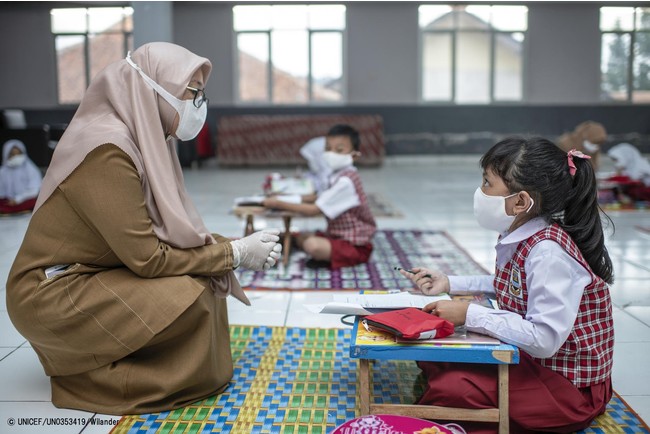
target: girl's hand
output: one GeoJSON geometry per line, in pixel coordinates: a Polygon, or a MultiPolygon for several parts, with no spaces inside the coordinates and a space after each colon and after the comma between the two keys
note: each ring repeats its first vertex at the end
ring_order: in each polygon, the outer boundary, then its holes
{"type": "Polygon", "coordinates": [[[414,274],[406,272],[405,270],[400,270],[400,272],[403,276],[408,278],[426,295],[435,295],[446,292],[449,292],[450,287],[449,280],[445,274],[439,271],[432,271],[425,268],[417,267],[412,269],[414,274]]]}
{"type": "Polygon", "coordinates": [[[451,322],[456,326],[459,326],[465,324],[469,303],[464,301],[444,300],[434,302],[430,303],[423,308],[423,311],[430,313],[447,320],[451,322]]]}

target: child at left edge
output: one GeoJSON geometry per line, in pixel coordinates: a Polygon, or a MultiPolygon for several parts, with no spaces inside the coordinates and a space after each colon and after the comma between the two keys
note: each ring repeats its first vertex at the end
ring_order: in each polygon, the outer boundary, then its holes
{"type": "MultiPolygon", "coordinates": [[[[473,331],[489,335],[520,348],[520,362],[509,366],[509,405],[510,433],[549,432],[568,433],[587,428],[595,417],[603,413],[612,396],[612,369],[614,345],[614,327],[609,286],[613,281],[613,266],[606,247],[598,203],[596,178],[588,156],[576,150],[565,152],[546,139],[512,137],[497,143],[480,159],[484,180],[474,195],[474,214],[480,226],[498,232],[495,274],[479,276],[448,276],[439,271],[413,267],[414,275],[401,270],[402,275],[412,280],[425,294],[434,295],[443,292],[454,294],[495,293],[499,309],[493,309],[462,301],[439,301],[428,304],[424,310],[473,331]]],[[[457,363],[418,362],[427,379],[426,389],[418,404],[475,409],[496,407],[498,400],[496,365],[457,363]]],[[[467,433],[496,433],[495,425],[463,423],[467,433]]]]}
{"type": "Polygon", "coordinates": [[[372,239],[376,230],[376,223],[369,207],[359,174],[353,163],[361,155],[359,133],[349,125],[340,124],[331,127],[326,136],[325,152],[322,157],[332,171],[327,189],[318,194],[305,195],[301,196],[301,203],[293,203],[285,202],[273,197],[266,198],[263,202],[264,207],[295,212],[308,216],[324,215],[327,220],[327,228],[325,232],[299,234],[296,238],[296,244],[310,256],[314,261],[328,263],[331,270],[367,262],[373,250],[372,239]]]}

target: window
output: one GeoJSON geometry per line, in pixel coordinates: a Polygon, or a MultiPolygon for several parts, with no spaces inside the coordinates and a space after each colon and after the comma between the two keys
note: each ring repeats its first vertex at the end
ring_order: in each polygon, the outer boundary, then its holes
{"type": "Polygon", "coordinates": [[[51,9],[51,29],[55,39],[58,82],[58,100],[60,104],[76,104],[80,101],[91,79],[102,69],[109,64],[124,57],[128,50],[132,50],[133,45],[132,32],[132,19],[133,9],[129,7],[103,7],[99,8],[79,8],[51,9]]]}
{"type": "Polygon", "coordinates": [[[236,38],[236,98],[238,102],[277,104],[298,104],[343,102],[343,34],[345,30],[345,6],[333,4],[322,5],[245,5],[233,7],[233,19],[236,38]]]}
{"type": "Polygon", "coordinates": [[[601,48],[601,95],[603,100],[618,101],[625,101],[637,103],[650,103],[650,8],[618,7],[601,7],[600,12],[601,48]]]}
{"type": "Polygon", "coordinates": [[[524,43],[527,27],[527,7],[520,6],[464,5],[420,5],[419,10],[419,24],[421,39],[421,96],[424,101],[451,102],[466,104],[481,104],[504,101],[521,101],[523,96],[523,67],[524,43]]]}

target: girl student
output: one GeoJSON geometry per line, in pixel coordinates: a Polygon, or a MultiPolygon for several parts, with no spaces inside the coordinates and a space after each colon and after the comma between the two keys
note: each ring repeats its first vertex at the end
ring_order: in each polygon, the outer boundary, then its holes
{"type": "MultiPolygon", "coordinates": [[[[425,294],[489,292],[495,294],[499,310],[459,301],[441,301],[430,303],[424,310],[473,331],[493,336],[520,349],[520,364],[510,366],[509,396],[510,432],[570,432],[587,427],[594,418],[604,412],[612,394],[611,374],[614,339],[612,309],[608,286],[613,280],[612,263],[606,250],[597,201],[596,178],[587,156],[573,149],[566,153],[545,138],[512,138],[497,143],[480,160],[484,179],[474,195],[474,213],[481,227],[499,232],[495,274],[482,276],[448,276],[438,271],[415,267],[415,274],[401,273],[412,280],[425,294]]],[[[497,406],[497,384],[496,365],[458,364],[418,362],[429,382],[419,403],[464,408],[488,408],[497,406]]],[[[493,425],[479,423],[468,426],[468,432],[497,432],[493,425]]]]}

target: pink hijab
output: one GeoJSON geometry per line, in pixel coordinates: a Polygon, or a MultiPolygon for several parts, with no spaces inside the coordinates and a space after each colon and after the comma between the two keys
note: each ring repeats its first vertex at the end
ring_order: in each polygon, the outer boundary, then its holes
{"type": "MultiPolygon", "coordinates": [[[[147,84],[135,69],[123,59],[109,65],[94,78],[87,90],[75,115],[55,149],[51,163],[46,173],[34,211],[40,207],[85,158],[87,154],[102,144],[113,143],[130,156],[140,176],[147,208],[156,234],[161,241],[179,248],[193,248],[216,242],[206,227],[186,191],[182,171],[173,141],[167,141],[166,137],[171,130],[176,111],[147,84]]],[[[143,45],[131,54],[131,59],[150,77],[166,90],[181,99],[186,87],[197,70],[202,69],[206,83],[212,67],[209,60],[171,43],[157,42],[143,45]]],[[[212,279],[212,288],[219,295],[224,297],[231,293],[245,304],[250,304],[232,272],[222,277],[212,279]]]]}

